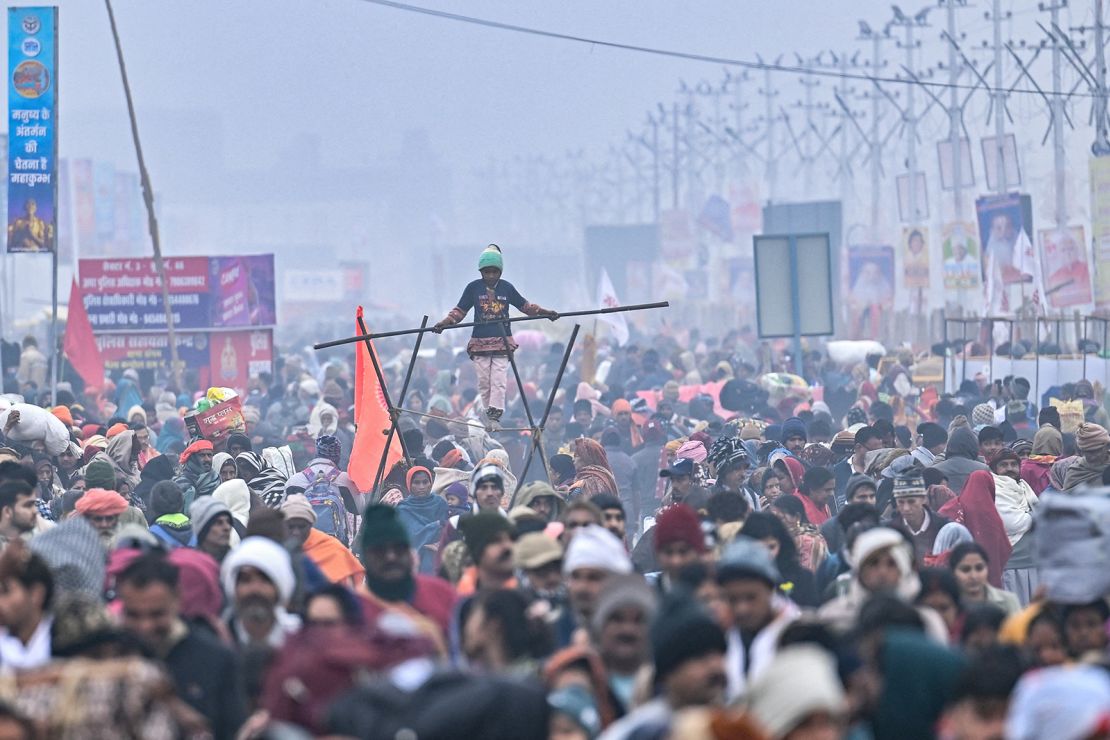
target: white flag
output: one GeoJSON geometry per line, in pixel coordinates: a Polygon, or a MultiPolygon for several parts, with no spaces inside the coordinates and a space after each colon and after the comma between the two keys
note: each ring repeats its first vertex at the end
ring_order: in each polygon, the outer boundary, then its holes
{"type": "MultiPolygon", "coordinates": [[[[601,308],[608,308],[620,306],[614,287],[606,270],[602,268],[599,280],[598,291],[598,303],[601,308]]],[[[623,313],[612,313],[610,314],[600,314],[598,318],[610,326],[619,346],[625,345],[629,339],[629,331],[626,319],[623,313]]]]}

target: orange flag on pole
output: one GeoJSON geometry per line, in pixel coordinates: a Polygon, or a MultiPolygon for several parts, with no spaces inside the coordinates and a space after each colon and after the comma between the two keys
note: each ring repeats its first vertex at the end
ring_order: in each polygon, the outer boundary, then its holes
{"type": "Polygon", "coordinates": [[[71,365],[89,388],[103,388],[105,379],[104,364],[100,349],[96,342],[76,276],[72,282],[63,345],[63,352],[71,365]]]}
{"type": "MultiPolygon", "coordinates": [[[[361,492],[371,492],[381,460],[391,422],[383,390],[379,381],[369,354],[372,348],[368,350],[366,342],[356,343],[355,388],[355,414],[356,432],[347,473],[361,492]]],[[[383,473],[383,478],[403,456],[399,433],[395,433],[391,441],[383,473]]],[[[357,310],[357,318],[363,318],[363,309],[360,305],[357,310]]],[[[356,319],[356,334],[362,332],[356,319]]]]}

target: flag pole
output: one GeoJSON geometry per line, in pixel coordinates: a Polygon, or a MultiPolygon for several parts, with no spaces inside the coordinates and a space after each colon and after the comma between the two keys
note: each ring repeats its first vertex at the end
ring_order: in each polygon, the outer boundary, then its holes
{"type": "MultiPolygon", "coordinates": [[[[388,409],[392,410],[393,406],[390,399],[383,375],[372,344],[370,339],[366,338],[364,342],[376,375],[382,395],[388,409]]],[[[408,453],[403,437],[399,438],[403,455],[406,461],[411,464],[411,459],[408,453]]],[[[356,318],[360,332],[361,330],[365,336],[367,333],[363,317],[360,313],[356,318]]],[[[388,451],[388,445],[383,451],[382,463],[379,467],[379,475],[387,457],[388,451]]],[[[375,488],[376,486],[379,481],[375,481],[375,488]]],[[[385,429],[381,433],[386,434],[385,429]]]]}
{"type": "Polygon", "coordinates": [[[175,336],[175,327],[166,273],[161,248],[158,224],[154,206],[153,188],[142,150],[134,105],[120,40],[111,1],[105,0],[128,110],[132,136],[137,158],[144,202],[148,217],[148,227],[152,242],[152,248],[155,268],[161,283],[161,290],[171,362],[171,375],[179,392],[184,391],[175,336]]]}
{"type": "MultiPolygon", "coordinates": [[[[397,411],[389,402],[383,381],[383,395],[389,408],[391,422],[386,441],[375,476],[372,492],[376,492],[385,475],[385,466],[388,459],[388,454],[392,440],[397,430],[399,420],[397,411]]],[[[404,403],[424,334],[420,333],[417,337],[406,373],[398,401],[402,408],[404,403]]],[[[365,325],[361,316],[357,318],[360,325],[360,330],[365,332],[365,325]]],[[[421,328],[425,327],[430,317],[426,315],[422,319],[421,328]]],[[[399,436],[403,452],[406,448],[403,436],[399,436]]],[[[406,450],[405,455],[406,461],[411,462],[406,450]]]]}
{"type": "Polygon", "coordinates": [[[535,453],[539,451],[549,483],[551,482],[551,471],[542,446],[543,442],[542,435],[556,396],[559,390],[565,370],[569,362],[573,348],[580,329],[580,324],[575,324],[568,342],[552,389],[539,424],[533,431],[532,444],[524,467],[510,501],[510,510],[513,506],[517,494],[526,478],[535,453]]]}

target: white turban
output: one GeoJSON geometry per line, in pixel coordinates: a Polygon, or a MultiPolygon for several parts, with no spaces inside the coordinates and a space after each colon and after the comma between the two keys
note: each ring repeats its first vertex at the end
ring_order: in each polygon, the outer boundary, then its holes
{"type": "Polygon", "coordinates": [[[573,535],[565,555],[563,565],[563,573],[568,576],[575,570],[583,567],[594,568],[620,574],[627,574],[633,572],[633,566],[624,546],[616,536],[599,525],[591,524],[579,529],[573,535]]]}

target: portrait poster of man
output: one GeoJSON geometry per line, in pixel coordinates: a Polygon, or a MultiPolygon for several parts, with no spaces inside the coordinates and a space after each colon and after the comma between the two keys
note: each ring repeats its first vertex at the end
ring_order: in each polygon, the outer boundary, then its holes
{"type": "Polygon", "coordinates": [[[1032,242],[1032,209],[1030,196],[1015,193],[985,196],[976,200],[976,205],[982,249],[983,279],[985,283],[987,303],[991,312],[1006,314],[1017,309],[1037,294],[1036,276],[1039,270],[1032,242]]]}
{"type": "Polygon", "coordinates": [[[880,329],[880,318],[883,312],[893,309],[895,279],[893,246],[885,245],[853,245],[848,248],[848,280],[847,302],[850,325],[853,337],[859,339],[877,337],[880,329]]]}
{"type": "Polygon", "coordinates": [[[930,284],[930,267],[928,243],[928,230],[923,227],[909,227],[903,229],[902,239],[903,253],[903,284],[908,289],[915,290],[928,289],[930,284]]]}
{"type": "Polygon", "coordinates": [[[1032,234],[1031,202],[1028,196],[1012,194],[985,196],[976,201],[980,241],[983,246],[982,255],[982,277],[988,284],[994,282],[1006,285],[1032,281],[1034,267],[1026,255],[1031,255],[1032,234]]]}
{"type": "Polygon", "coordinates": [[[1060,308],[1089,304],[1092,300],[1091,283],[1083,227],[1078,226],[1065,229],[1048,229],[1040,231],[1042,270],[1044,276],[1045,294],[1051,307],[1060,308]]]}
{"type": "Polygon", "coordinates": [[[946,290],[959,291],[975,289],[980,285],[981,267],[979,244],[975,225],[964,222],[955,222],[944,225],[942,248],[944,264],[944,282],[946,290]]]}

